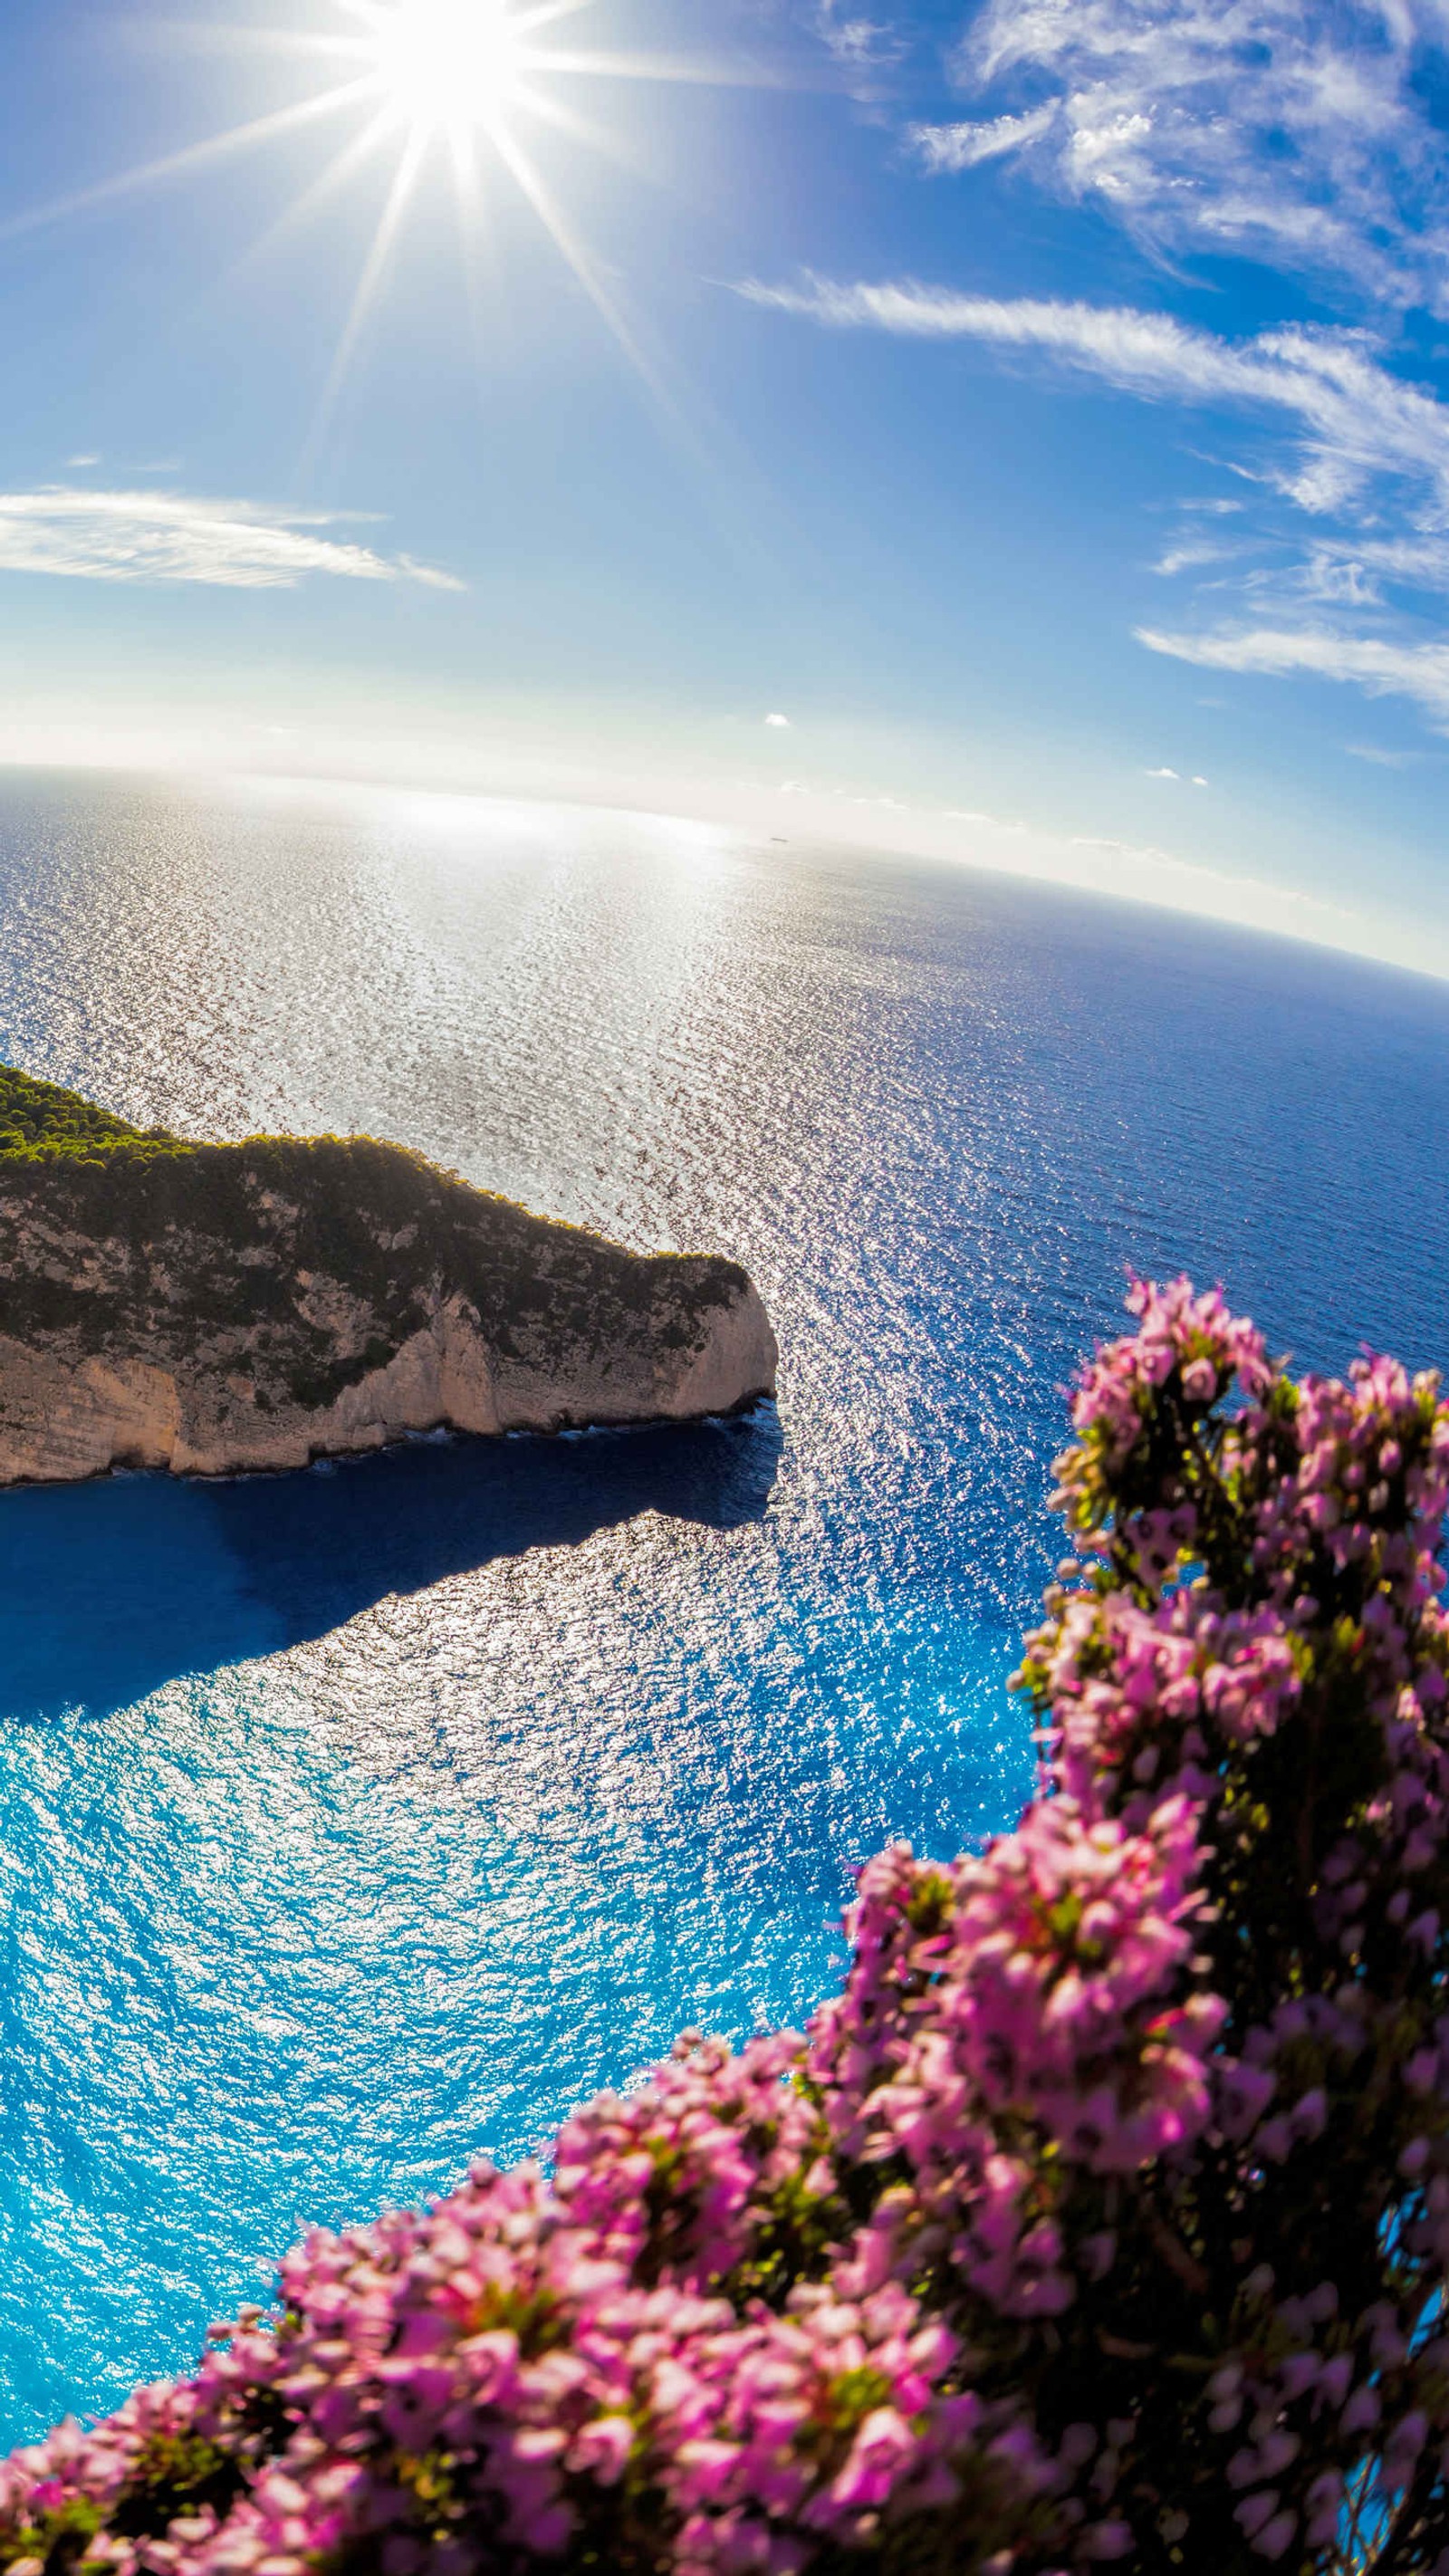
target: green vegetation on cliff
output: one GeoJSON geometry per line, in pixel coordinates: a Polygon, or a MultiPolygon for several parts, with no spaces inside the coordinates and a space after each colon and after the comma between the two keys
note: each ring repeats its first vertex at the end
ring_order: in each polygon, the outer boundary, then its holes
{"type": "Polygon", "coordinates": [[[195,1364],[251,1388],[261,1411],[289,1402],[319,1409],[391,1358],[453,1298],[476,1319],[495,1361],[550,1375],[593,1363],[595,1354],[686,1352],[704,1343],[711,1317],[749,1286],[738,1265],[718,1259],[636,1255],[583,1229],[544,1220],[397,1145],[364,1136],[255,1136],[233,1143],[196,1142],[134,1127],[67,1090],[0,1066],[0,1333],[33,1349],[58,1337],[77,1358],[131,1352],[165,1368],[195,1364]]]}
{"type": "Polygon", "coordinates": [[[0,1158],[49,1161],[64,1159],[95,1163],[114,1152],[141,1159],[188,1154],[192,1147],[161,1129],[143,1131],[63,1087],[32,1077],[16,1068],[0,1065],[0,1158]]]}

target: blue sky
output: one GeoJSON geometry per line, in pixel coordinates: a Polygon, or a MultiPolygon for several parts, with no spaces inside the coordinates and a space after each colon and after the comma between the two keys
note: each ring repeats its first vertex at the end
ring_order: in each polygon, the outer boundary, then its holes
{"type": "Polygon", "coordinates": [[[626,802],[1016,868],[1287,929],[1449,972],[1449,635],[1449,4],[1431,0],[1016,0],[892,11],[887,0],[590,0],[497,40],[494,0],[174,0],[153,14],[110,0],[10,0],[0,112],[0,302],[9,361],[0,431],[0,757],[348,775],[626,802]]]}

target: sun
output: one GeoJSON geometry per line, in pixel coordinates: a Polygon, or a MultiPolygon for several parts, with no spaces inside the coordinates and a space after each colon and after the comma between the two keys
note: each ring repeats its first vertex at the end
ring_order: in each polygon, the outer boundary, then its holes
{"type": "Polygon", "coordinates": [[[505,0],[388,0],[364,12],[371,27],[359,42],[359,54],[373,72],[386,103],[410,129],[432,134],[465,125],[490,130],[529,101],[528,75],[537,58],[531,55],[529,32],[537,17],[510,10],[505,0]]]}
{"type": "Polygon", "coordinates": [[[380,181],[380,203],[317,407],[309,454],[321,439],[414,198],[433,170],[450,177],[468,259],[495,226],[489,167],[522,197],[653,394],[661,393],[610,273],[572,223],[546,167],[562,148],[584,147],[632,166],[632,154],[582,108],[579,95],[634,83],[756,84],[749,67],[560,41],[561,24],[609,7],[602,0],[282,0],[298,16],[288,25],[229,27],[208,19],[205,40],[246,55],[277,55],[302,68],[307,85],[294,101],[0,224],[0,238],[202,172],[303,130],[331,130],[340,140],[246,256],[292,241],[303,222],[372,174],[380,181]]]}

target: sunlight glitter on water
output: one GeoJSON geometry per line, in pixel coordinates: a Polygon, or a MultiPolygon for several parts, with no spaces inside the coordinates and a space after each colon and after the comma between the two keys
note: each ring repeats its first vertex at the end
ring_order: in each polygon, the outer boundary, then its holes
{"type": "Polygon", "coordinates": [[[1003,1687],[1054,1541],[1042,1508],[1073,1358],[1114,1317],[1125,1260],[1222,1277],[1281,1347],[1341,1364],[1365,1335],[1422,1364],[1449,1346],[1449,1220],[1431,1165],[1449,1106],[1449,994],[1412,979],[996,880],[747,845],[714,828],[548,809],[46,779],[11,784],[0,807],[0,1053],[138,1117],[222,1135],[271,1125],[390,1133],[511,1196],[642,1244],[732,1251],[751,1266],[784,1348],[780,1405],[742,1423],[556,1443],[424,1444],[324,1474],[193,1488],[144,1477],[0,1500],[0,1870],[3,1880],[0,2418],[12,2437],[192,2358],[209,2314],[264,2285],[265,2264],[299,2229],[448,2183],[478,2147],[518,2154],[600,2081],[626,2079],[683,2024],[801,2017],[829,1978],[850,1864],[893,1831],[943,1851],[1008,1821],[1030,1776],[1023,1724],[1003,1687]]]}

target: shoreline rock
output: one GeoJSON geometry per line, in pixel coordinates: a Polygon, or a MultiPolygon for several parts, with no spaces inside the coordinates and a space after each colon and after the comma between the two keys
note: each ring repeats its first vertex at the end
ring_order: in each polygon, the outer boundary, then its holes
{"type": "Polygon", "coordinates": [[[774,1391],[778,1352],[765,1310],[745,1271],[725,1258],[637,1254],[484,1193],[403,1148],[367,1138],[260,1137],[225,1146],[138,1132],[69,1093],[0,1068],[0,1485],[77,1480],[125,1465],[201,1476],[294,1468],[439,1427],[484,1434],[692,1419],[739,1410],[774,1391]]]}

